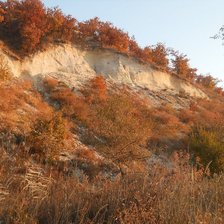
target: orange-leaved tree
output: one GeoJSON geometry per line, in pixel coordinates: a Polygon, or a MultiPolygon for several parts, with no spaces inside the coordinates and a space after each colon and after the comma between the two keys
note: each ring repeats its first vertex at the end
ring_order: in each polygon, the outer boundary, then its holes
{"type": "Polygon", "coordinates": [[[40,0],[36,0],[10,1],[9,0],[5,2],[0,2],[0,6],[5,12],[4,20],[1,24],[0,28],[1,32],[1,38],[6,39],[6,41],[10,43],[14,48],[19,49],[23,51],[28,53],[33,51],[40,42],[43,35],[44,35],[46,27],[46,12],[45,8],[43,4],[40,0]]]}
{"type": "Polygon", "coordinates": [[[198,75],[196,78],[196,82],[201,85],[205,87],[206,88],[210,89],[214,89],[220,81],[209,74],[205,75],[198,75]]]}
{"type": "Polygon", "coordinates": [[[165,71],[168,71],[169,70],[169,66],[168,51],[164,44],[160,43],[158,43],[158,44],[152,47],[152,62],[155,64],[161,69],[165,71]]]}
{"type": "Polygon", "coordinates": [[[0,23],[4,21],[4,16],[6,12],[5,13],[5,9],[4,11],[0,5],[0,23]]]}
{"type": "Polygon", "coordinates": [[[96,41],[99,41],[99,31],[101,24],[101,23],[98,17],[96,17],[94,18],[84,22],[81,22],[78,24],[79,38],[80,41],[84,41],[89,38],[91,38],[96,41]]]}
{"type": "Polygon", "coordinates": [[[173,67],[172,71],[179,75],[179,76],[193,81],[195,79],[196,75],[196,73],[197,69],[191,68],[189,64],[189,59],[185,56],[187,55],[179,54],[178,52],[174,52],[173,50],[172,54],[174,57],[175,58],[171,60],[173,65],[173,67]]]}
{"type": "Polygon", "coordinates": [[[122,52],[128,52],[129,48],[129,38],[128,34],[117,28],[110,23],[108,22],[104,23],[101,23],[101,25],[99,31],[99,38],[102,43],[103,46],[106,47],[114,48],[115,49],[122,52]]]}
{"type": "Polygon", "coordinates": [[[136,57],[140,57],[138,56],[141,55],[142,50],[138,45],[134,37],[132,37],[129,41],[129,53],[132,55],[136,57]]]}
{"type": "Polygon", "coordinates": [[[10,47],[18,52],[22,55],[27,55],[36,51],[42,47],[46,44],[50,43],[56,40],[65,41],[73,41],[75,36],[75,32],[77,28],[77,24],[75,19],[70,16],[65,16],[60,9],[56,8],[50,9],[46,9],[44,5],[41,0],[21,0],[23,1],[15,0],[11,1],[9,0],[5,2],[0,1],[0,38],[9,44],[10,47]],[[4,13],[4,19],[2,14],[4,13]]]}
{"type": "Polygon", "coordinates": [[[47,27],[46,38],[50,41],[54,40],[69,41],[73,41],[74,33],[74,32],[77,27],[77,23],[76,19],[75,19],[70,16],[65,16],[62,11],[58,8],[57,7],[52,9],[47,9],[47,27]]]}

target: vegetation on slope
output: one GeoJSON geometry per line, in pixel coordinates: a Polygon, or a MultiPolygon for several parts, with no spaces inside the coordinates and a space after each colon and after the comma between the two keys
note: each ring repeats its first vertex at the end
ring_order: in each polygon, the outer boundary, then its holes
{"type": "Polygon", "coordinates": [[[48,94],[49,99],[51,100],[53,105],[57,104],[65,117],[73,122],[76,127],[82,127],[84,131],[80,133],[82,141],[86,144],[94,146],[98,152],[117,163],[138,160],[144,160],[149,156],[148,145],[149,139],[155,139],[166,133],[166,138],[175,138],[177,133],[177,128],[184,129],[183,124],[173,115],[163,111],[163,108],[157,109],[150,109],[148,104],[137,95],[124,88],[111,89],[107,87],[105,80],[100,76],[98,76],[86,84],[85,88],[81,89],[79,94],[75,93],[65,85],[63,87],[57,80],[50,78],[44,79],[44,85],[48,94]]]}
{"type": "Polygon", "coordinates": [[[43,82],[46,91],[40,93],[32,87],[32,83],[25,81],[13,79],[2,82],[0,86],[0,125],[0,151],[1,155],[0,164],[0,220],[6,223],[155,223],[187,223],[191,222],[200,223],[223,223],[223,176],[212,174],[223,171],[223,164],[219,157],[224,152],[220,141],[222,137],[220,130],[224,114],[221,100],[213,101],[201,100],[188,108],[177,111],[165,105],[159,108],[150,108],[149,103],[127,89],[119,87],[109,88],[102,76],[97,76],[78,91],[74,92],[64,84],[52,78],[46,78],[43,82]],[[86,163],[96,163],[96,158],[90,153],[86,155],[86,162],[81,165],[72,160],[67,163],[60,162],[60,154],[67,151],[74,150],[71,140],[73,134],[79,135],[81,141],[90,146],[106,159],[111,160],[120,167],[120,175],[107,176],[108,169],[101,164],[98,169],[96,165],[86,170],[86,163]],[[150,163],[150,154],[167,149],[171,154],[170,162],[163,162],[150,163]],[[190,154],[186,152],[188,145],[190,154]]]}
{"type": "Polygon", "coordinates": [[[66,118],[72,121],[76,127],[82,127],[84,132],[80,133],[82,141],[86,144],[94,146],[98,152],[118,163],[147,158],[147,150],[154,151],[163,149],[178,150],[175,144],[184,149],[188,148],[194,158],[198,157],[205,168],[209,163],[212,173],[223,171],[222,155],[224,151],[222,145],[222,132],[224,113],[223,106],[223,102],[219,100],[208,101],[202,99],[192,103],[189,108],[183,109],[177,111],[168,106],[162,106],[158,108],[149,108],[149,103],[142,99],[137,95],[123,88],[119,88],[116,90],[108,88],[102,76],[98,76],[87,84],[85,88],[81,89],[79,94],[75,93],[66,86],[61,86],[59,82],[51,77],[44,80],[44,84],[53,105],[57,104],[57,108],[61,110],[66,118]],[[207,130],[207,137],[213,141],[213,143],[206,140],[205,136],[200,139],[198,130],[207,130]],[[185,136],[185,140],[181,140],[180,136],[185,136]],[[218,135],[214,136],[215,131],[218,135]]]}

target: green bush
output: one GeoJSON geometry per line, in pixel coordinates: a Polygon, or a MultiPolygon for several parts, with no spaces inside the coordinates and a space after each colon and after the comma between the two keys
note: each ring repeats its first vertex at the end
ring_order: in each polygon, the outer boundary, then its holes
{"type": "Polygon", "coordinates": [[[218,173],[224,171],[224,145],[222,133],[223,132],[216,128],[206,129],[202,127],[198,127],[193,130],[191,135],[190,138],[190,148],[191,152],[200,157],[202,163],[205,167],[209,165],[210,171],[213,173],[218,173]]]}

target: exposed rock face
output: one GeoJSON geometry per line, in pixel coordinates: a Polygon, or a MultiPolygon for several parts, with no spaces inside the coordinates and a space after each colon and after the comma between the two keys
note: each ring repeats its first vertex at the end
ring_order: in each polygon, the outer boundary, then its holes
{"type": "Polygon", "coordinates": [[[108,80],[112,80],[116,83],[125,84],[133,88],[140,88],[158,92],[162,90],[167,90],[177,94],[184,92],[190,96],[202,98],[206,97],[206,94],[186,81],[182,80],[177,77],[155,70],[149,65],[142,64],[133,58],[127,56],[110,50],[94,50],[88,51],[82,50],[70,45],[57,45],[46,51],[35,54],[33,57],[27,58],[21,61],[14,59],[3,53],[4,56],[13,74],[18,77],[21,76],[30,76],[34,77],[50,75],[58,78],[71,86],[75,86],[83,84],[84,82],[98,74],[105,76],[108,80]]]}
{"type": "Polygon", "coordinates": [[[154,69],[149,65],[145,65],[140,63],[136,60],[128,57],[124,55],[116,53],[112,53],[109,51],[92,51],[85,55],[88,63],[91,67],[95,69],[96,73],[101,74],[117,82],[130,85],[134,87],[139,87],[148,89],[154,91],[159,91],[167,89],[174,91],[178,93],[182,91],[187,93],[190,96],[203,98],[207,96],[200,90],[196,88],[191,84],[179,78],[174,76],[154,69]]]}

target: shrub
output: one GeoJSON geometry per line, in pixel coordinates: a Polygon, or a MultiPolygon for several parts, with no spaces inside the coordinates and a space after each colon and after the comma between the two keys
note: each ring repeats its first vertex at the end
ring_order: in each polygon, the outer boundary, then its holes
{"type": "Polygon", "coordinates": [[[0,82],[2,81],[6,81],[12,79],[12,77],[11,72],[10,72],[7,64],[2,55],[0,55],[0,82]]]}
{"type": "Polygon", "coordinates": [[[34,90],[31,82],[13,79],[8,83],[0,86],[0,109],[1,107],[0,114],[0,128],[7,129],[12,132],[21,133],[25,134],[30,131],[30,128],[36,119],[41,116],[46,117],[52,113],[52,108],[45,102],[40,94],[35,90],[34,90]]]}
{"type": "Polygon", "coordinates": [[[105,101],[107,98],[107,87],[106,82],[103,76],[96,76],[96,77],[90,80],[81,91],[85,98],[88,102],[89,103],[96,103],[99,101],[105,101]]]}
{"type": "Polygon", "coordinates": [[[30,148],[29,153],[37,155],[38,159],[45,160],[53,160],[57,159],[64,146],[64,141],[66,137],[66,126],[65,122],[60,113],[56,113],[51,119],[42,118],[36,120],[36,122],[35,122],[32,130],[29,134],[27,138],[27,141],[30,148]]]}
{"type": "Polygon", "coordinates": [[[210,170],[214,173],[218,173],[222,171],[224,171],[224,150],[223,135],[221,130],[217,129],[207,129],[202,127],[198,127],[193,130],[190,137],[190,148],[191,152],[200,157],[202,163],[205,167],[209,165],[210,170]]]}
{"type": "Polygon", "coordinates": [[[178,116],[179,118],[183,123],[192,124],[195,122],[195,116],[192,110],[188,109],[181,109],[179,112],[178,116]]]}
{"type": "Polygon", "coordinates": [[[47,93],[50,93],[52,91],[58,86],[59,82],[57,79],[49,77],[47,77],[43,80],[43,84],[45,89],[47,93]]]}
{"type": "Polygon", "coordinates": [[[87,119],[88,110],[88,106],[84,99],[80,96],[78,96],[68,87],[65,84],[61,85],[60,84],[56,79],[49,78],[45,78],[44,81],[44,86],[49,95],[50,99],[57,104],[64,115],[71,119],[79,120],[83,121],[87,119]]]}
{"type": "Polygon", "coordinates": [[[129,94],[124,92],[112,93],[108,94],[108,98],[105,102],[92,105],[87,123],[87,126],[89,130],[88,134],[84,139],[87,143],[95,146],[98,151],[106,157],[111,159],[118,163],[122,161],[126,162],[130,160],[143,160],[149,156],[149,153],[147,149],[147,142],[151,135],[153,125],[148,108],[144,105],[142,105],[138,99],[131,98],[129,94]]]}

